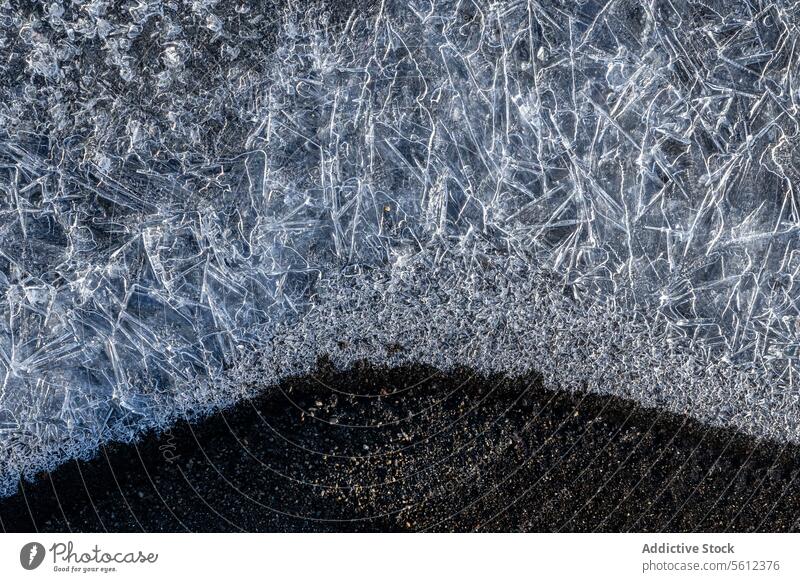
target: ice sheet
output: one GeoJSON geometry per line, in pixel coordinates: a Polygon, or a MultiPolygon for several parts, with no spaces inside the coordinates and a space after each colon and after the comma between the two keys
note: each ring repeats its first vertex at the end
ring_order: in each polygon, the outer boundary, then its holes
{"type": "Polygon", "coordinates": [[[553,387],[610,392],[773,439],[800,441],[798,391],[800,227],[797,192],[800,186],[798,26],[800,3],[786,1],[387,1],[367,6],[168,1],[109,2],[3,3],[0,36],[0,490],[11,492],[20,477],[93,452],[108,439],[126,440],[185,415],[199,414],[257,392],[286,375],[310,371],[321,354],[344,366],[362,357],[387,364],[412,361],[518,374],[539,369],[553,387]]]}

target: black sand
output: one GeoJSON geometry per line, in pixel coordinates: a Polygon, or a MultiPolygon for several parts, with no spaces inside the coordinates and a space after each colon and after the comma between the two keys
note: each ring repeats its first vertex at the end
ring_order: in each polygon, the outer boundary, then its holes
{"type": "Polygon", "coordinates": [[[536,378],[515,381],[476,377],[466,371],[445,375],[431,369],[378,370],[367,366],[344,373],[334,373],[323,366],[316,377],[289,381],[260,397],[195,424],[181,423],[166,434],[150,435],[136,445],[108,445],[94,461],[72,463],[21,487],[16,496],[0,501],[0,523],[4,531],[442,531],[793,531],[800,517],[800,458],[797,447],[759,441],[728,430],[712,429],[683,417],[644,409],[632,403],[595,395],[556,393],[543,389],[536,378]]]}

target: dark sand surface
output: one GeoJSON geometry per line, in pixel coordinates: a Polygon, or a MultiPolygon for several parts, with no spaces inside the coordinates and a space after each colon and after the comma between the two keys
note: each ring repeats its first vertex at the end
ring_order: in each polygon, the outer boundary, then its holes
{"type": "Polygon", "coordinates": [[[551,392],[543,389],[536,378],[513,381],[475,376],[468,371],[446,374],[423,368],[385,370],[364,366],[342,374],[323,365],[314,377],[289,381],[260,396],[197,423],[181,423],[165,434],[148,436],[135,445],[111,445],[91,461],[70,463],[23,486],[15,496],[0,501],[0,523],[4,531],[420,531],[792,531],[800,517],[800,458],[797,447],[756,441],[732,431],[712,429],[684,417],[646,409],[611,397],[551,392]]]}

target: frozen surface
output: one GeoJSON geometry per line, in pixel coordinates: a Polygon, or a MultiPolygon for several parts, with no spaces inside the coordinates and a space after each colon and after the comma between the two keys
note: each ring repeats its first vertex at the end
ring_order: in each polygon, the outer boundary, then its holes
{"type": "Polygon", "coordinates": [[[216,0],[0,2],[0,493],[12,491],[20,477],[90,453],[108,439],[134,439],[142,430],[213,409],[312,367],[321,354],[344,366],[361,357],[388,364],[413,361],[519,374],[539,369],[552,386],[612,393],[767,437],[800,442],[798,367],[800,324],[800,127],[799,2],[726,0],[431,2],[332,3],[326,6],[216,0]]]}

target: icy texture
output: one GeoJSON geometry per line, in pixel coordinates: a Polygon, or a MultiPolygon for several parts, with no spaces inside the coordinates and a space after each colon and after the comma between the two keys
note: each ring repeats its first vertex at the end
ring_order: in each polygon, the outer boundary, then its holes
{"type": "Polygon", "coordinates": [[[0,9],[0,493],[10,491],[21,476],[91,452],[108,439],[134,439],[142,430],[213,409],[266,387],[286,375],[309,371],[321,354],[344,366],[362,357],[387,364],[414,361],[519,374],[538,369],[552,386],[608,392],[772,438],[800,441],[798,386],[800,132],[799,2],[657,0],[458,2],[392,1],[296,8],[258,2],[65,0],[51,3],[4,3],[0,9]]]}

